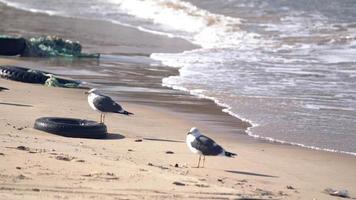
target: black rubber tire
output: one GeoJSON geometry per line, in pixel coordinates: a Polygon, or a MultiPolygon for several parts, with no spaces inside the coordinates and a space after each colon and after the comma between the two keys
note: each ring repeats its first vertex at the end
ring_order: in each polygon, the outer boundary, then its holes
{"type": "Polygon", "coordinates": [[[35,129],[67,137],[82,138],[102,139],[107,137],[107,128],[105,124],[99,123],[93,121],[71,118],[47,117],[43,117],[36,120],[34,126],[35,129]]]}
{"type": "Polygon", "coordinates": [[[26,40],[23,38],[0,38],[0,55],[11,56],[19,55],[23,53],[26,46],[26,40]]]}
{"type": "Polygon", "coordinates": [[[42,74],[48,72],[38,71],[41,73],[34,73],[28,72],[29,68],[20,67],[16,66],[0,66],[0,77],[16,81],[31,83],[44,84],[48,77],[44,75],[42,74]]]}

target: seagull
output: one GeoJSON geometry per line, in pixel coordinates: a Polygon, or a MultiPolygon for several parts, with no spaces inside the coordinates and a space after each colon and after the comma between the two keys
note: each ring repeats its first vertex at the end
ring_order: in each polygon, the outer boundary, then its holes
{"type": "Polygon", "coordinates": [[[99,93],[96,88],[94,88],[84,93],[88,94],[88,102],[90,106],[92,109],[101,113],[100,118],[100,123],[104,123],[106,113],[115,113],[127,115],[132,115],[133,113],[126,111],[117,103],[108,96],[99,93]]]}
{"type": "Polygon", "coordinates": [[[186,141],[187,145],[190,150],[191,151],[196,154],[199,154],[199,159],[197,168],[201,167],[200,166],[201,156],[203,156],[203,166],[204,168],[205,160],[205,156],[221,156],[232,157],[237,156],[237,154],[226,151],[212,139],[206,136],[202,135],[200,131],[195,127],[192,127],[188,133],[187,132],[186,141]]]}
{"type": "Polygon", "coordinates": [[[2,87],[0,85],[0,91],[6,90],[10,90],[8,88],[2,87]]]}

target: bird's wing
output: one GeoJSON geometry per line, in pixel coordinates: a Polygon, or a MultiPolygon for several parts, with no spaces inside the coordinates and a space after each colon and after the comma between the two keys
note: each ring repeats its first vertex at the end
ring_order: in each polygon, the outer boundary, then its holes
{"type": "Polygon", "coordinates": [[[121,112],[123,110],[121,106],[114,101],[109,97],[104,95],[100,95],[93,99],[93,103],[95,107],[99,110],[103,112],[121,112]]]}
{"type": "Polygon", "coordinates": [[[217,155],[223,152],[223,148],[214,141],[208,137],[202,135],[198,137],[192,142],[191,143],[192,147],[196,148],[197,149],[203,153],[203,155],[217,155]]]}

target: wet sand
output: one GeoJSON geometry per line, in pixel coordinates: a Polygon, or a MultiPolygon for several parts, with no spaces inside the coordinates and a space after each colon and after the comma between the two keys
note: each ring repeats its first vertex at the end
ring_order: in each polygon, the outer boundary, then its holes
{"type": "Polygon", "coordinates": [[[219,135],[203,128],[204,133],[210,136],[214,135],[215,140],[229,150],[239,154],[237,158],[207,157],[205,168],[195,169],[198,157],[190,152],[184,142],[186,133],[195,123],[168,109],[122,101],[122,105],[128,110],[136,114],[130,117],[109,114],[106,119],[110,136],[105,140],[67,138],[39,131],[32,128],[36,118],[47,116],[70,117],[93,120],[98,120],[99,115],[88,106],[84,90],[76,89],[50,88],[38,85],[19,83],[1,79],[0,85],[11,90],[0,92],[0,145],[0,199],[36,199],[41,198],[110,199],[121,198],[125,199],[154,198],[160,199],[169,198],[181,199],[216,198],[240,198],[245,197],[267,199],[336,199],[323,193],[324,188],[347,189],[353,196],[355,185],[354,181],[356,160],[353,156],[310,150],[284,145],[271,144],[263,142],[246,142],[237,140],[222,131],[219,135]],[[134,142],[141,138],[143,142],[134,142]],[[170,150],[174,154],[166,154],[170,150]],[[295,189],[286,189],[290,186],[295,189]]]}
{"type": "MultiPolygon", "coordinates": [[[[0,93],[0,199],[53,199],[57,198],[94,199],[168,199],[218,199],[254,198],[267,199],[337,199],[322,192],[325,188],[348,189],[351,196],[355,197],[356,158],[348,155],[311,150],[287,145],[273,144],[247,137],[244,132],[248,124],[225,113],[211,101],[198,99],[189,95],[160,86],[160,79],[165,76],[177,74],[177,70],[158,67],[149,67],[144,64],[133,64],[107,60],[96,64],[91,61],[73,61],[15,58],[0,59],[0,64],[14,64],[52,71],[99,85],[112,85],[105,90],[120,101],[126,109],[135,113],[132,117],[110,115],[106,117],[111,138],[104,140],[65,138],[32,129],[35,118],[46,116],[72,117],[98,120],[99,114],[89,108],[83,90],[75,89],[50,88],[0,79],[0,85],[11,89],[0,93]],[[240,155],[236,158],[208,157],[206,163],[206,167],[202,169],[195,168],[198,157],[190,152],[184,142],[186,132],[193,126],[197,126],[207,135],[212,137],[227,149],[240,155]],[[100,77],[91,73],[111,65],[116,76],[100,77]],[[113,82],[116,87],[110,92],[113,82]],[[16,148],[21,145],[27,148],[16,148]],[[142,138],[142,142],[134,141],[142,138]],[[166,154],[171,150],[174,154],[166,154]]],[[[33,14],[3,7],[0,14],[4,22],[0,26],[8,32],[30,35],[54,33],[82,41],[87,50],[94,52],[98,51],[96,47],[101,46],[100,52],[135,54],[147,54],[160,51],[177,51],[194,47],[188,44],[178,47],[164,44],[182,44],[173,39],[168,39],[158,45],[162,38],[155,36],[156,41],[144,38],[135,44],[135,37],[123,48],[130,35],[125,35],[125,29],[117,29],[112,25],[112,31],[123,37],[121,41],[111,38],[106,42],[115,43],[115,48],[108,47],[107,43],[94,40],[93,35],[99,26],[108,27],[109,23],[96,21],[95,26],[84,25],[86,21],[56,17],[45,17],[41,14],[33,14]],[[84,24],[80,31],[62,31],[74,24],[84,24]],[[36,19],[36,23],[27,25],[25,18],[36,19]],[[89,35],[80,35],[84,28],[89,35]],[[137,48],[141,44],[147,48],[137,48]]]]}

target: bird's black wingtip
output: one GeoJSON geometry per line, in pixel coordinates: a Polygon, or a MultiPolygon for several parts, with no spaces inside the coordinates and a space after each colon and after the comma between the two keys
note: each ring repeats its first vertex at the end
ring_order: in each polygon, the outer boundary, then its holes
{"type": "Polygon", "coordinates": [[[121,114],[127,115],[130,116],[128,115],[133,115],[135,114],[127,111],[125,111],[121,114]]]}
{"type": "Polygon", "coordinates": [[[225,154],[225,156],[229,157],[233,157],[237,156],[237,154],[229,152],[226,151],[225,154]]]}
{"type": "Polygon", "coordinates": [[[0,87],[0,91],[5,90],[9,90],[9,89],[4,87],[0,87]]]}

